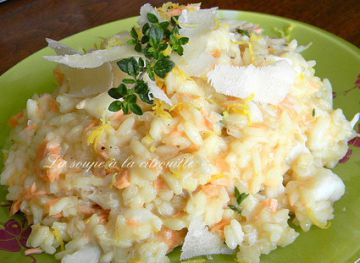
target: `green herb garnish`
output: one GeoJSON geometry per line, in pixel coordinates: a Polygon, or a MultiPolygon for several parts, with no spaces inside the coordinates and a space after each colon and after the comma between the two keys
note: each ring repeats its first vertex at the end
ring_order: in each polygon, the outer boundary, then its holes
{"type": "Polygon", "coordinates": [[[229,208],[238,213],[241,215],[241,211],[240,207],[239,207],[242,202],[247,198],[249,194],[247,193],[240,193],[240,192],[236,186],[234,190],[235,196],[235,197],[237,205],[228,205],[229,208]]]}
{"type": "Polygon", "coordinates": [[[241,211],[242,212],[240,208],[234,205],[228,205],[229,208],[241,215],[241,211]]]}
{"type": "Polygon", "coordinates": [[[142,79],[146,73],[151,80],[155,81],[155,77],[164,78],[175,66],[174,62],[170,60],[170,54],[174,51],[179,55],[183,55],[183,45],[187,44],[189,40],[187,37],[181,37],[179,34],[180,27],[177,21],[178,17],[171,17],[170,21],[160,22],[157,16],[151,13],[147,13],[147,18],[149,22],[145,24],[141,29],[133,27],[130,32],[131,39],[127,43],[133,45],[135,50],[143,54],[146,59],[131,57],[123,59],[117,62],[117,64],[121,70],[129,75],[118,87],[109,89],[108,93],[112,98],[121,100],[114,101],[109,105],[108,109],[115,112],[121,110],[126,114],[132,112],[139,115],[144,114],[141,108],[137,103],[138,98],[148,104],[153,104],[153,99],[149,91],[148,84],[142,79]]]}
{"type": "Polygon", "coordinates": [[[313,108],[312,112],[312,116],[315,117],[316,113],[315,108],[313,108]]]}
{"type": "Polygon", "coordinates": [[[238,28],[237,27],[236,32],[242,35],[244,35],[248,37],[250,37],[250,35],[249,31],[238,28]]]}

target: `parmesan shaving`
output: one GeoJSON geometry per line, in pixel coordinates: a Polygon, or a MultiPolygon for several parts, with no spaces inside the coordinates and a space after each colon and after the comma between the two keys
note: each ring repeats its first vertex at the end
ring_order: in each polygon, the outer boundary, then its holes
{"type": "Polygon", "coordinates": [[[52,49],[56,52],[56,54],[60,56],[65,55],[84,54],[60,42],[53,40],[49,38],[46,38],[47,44],[48,42],[48,47],[52,49]]]}
{"type": "Polygon", "coordinates": [[[149,75],[145,75],[144,78],[144,82],[145,80],[148,84],[150,92],[154,98],[156,98],[166,103],[171,106],[173,105],[171,101],[164,91],[159,87],[158,86],[155,81],[153,81],[147,76],[149,75]]]}
{"type": "Polygon", "coordinates": [[[193,37],[191,41],[184,47],[184,52],[183,56],[179,56],[175,54],[170,57],[180,69],[184,71],[187,75],[192,76],[206,76],[206,73],[209,72],[217,60],[207,51],[208,39],[207,40],[208,35],[204,35],[197,37],[193,37]]]}
{"type": "Polygon", "coordinates": [[[95,68],[99,67],[108,62],[119,60],[126,57],[139,56],[134,50],[132,46],[127,46],[116,46],[112,48],[108,49],[97,50],[84,54],[73,54],[71,55],[67,54],[59,56],[44,56],[44,58],[50,61],[55,62],[66,65],[70,67],[77,68],[95,68]]]}
{"type": "Polygon", "coordinates": [[[191,10],[183,10],[182,14],[180,15],[178,20],[181,27],[180,34],[187,37],[198,36],[211,30],[215,28],[216,22],[215,18],[216,18],[217,7],[209,9],[202,9],[193,11],[191,10]]]}
{"type": "Polygon", "coordinates": [[[138,21],[139,25],[142,26],[147,23],[148,23],[147,14],[150,13],[155,15],[159,20],[159,21],[163,21],[160,16],[158,12],[151,4],[147,3],[140,8],[140,15],[138,21]]]}
{"type": "Polygon", "coordinates": [[[82,97],[94,95],[104,92],[111,88],[113,84],[114,80],[114,75],[112,70],[112,66],[110,63],[106,63],[101,66],[97,68],[90,68],[86,69],[72,68],[64,65],[60,65],[60,69],[64,75],[65,80],[67,87],[67,91],[71,96],[78,97],[82,97]]]}
{"type": "Polygon", "coordinates": [[[255,96],[254,101],[262,103],[267,103],[275,105],[279,104],[287,95],[291,88],[296,78],[296,72],[287,61],[279,61],[273,64],[261,67],[256,67],[253,65],[243,66],[237,67],[229,65],[217,65],[214,70],[208,73],[208,79],[217,92],[226,95],[245,99],[254,94],[255,96]]]}
{"type": "Polygon", "coordinates": [[[190,225],[182,247],[182,252],[180,258],[181,260],[185,260],[191,258],[199,256],[207,255],[220,254],[233,254],[234,251],[230,249],[225,245],[223,241],[219,236],[215,234],[210,232],[205,224],[199,219],[194,219],[190,225]]]}
{"type": "Polygon", "coordinates": [[[353,129],[359,120],[360,118],[360,113],[356,113],[353,118],[350,122],[351,124],[351,126],[353,129]]]}

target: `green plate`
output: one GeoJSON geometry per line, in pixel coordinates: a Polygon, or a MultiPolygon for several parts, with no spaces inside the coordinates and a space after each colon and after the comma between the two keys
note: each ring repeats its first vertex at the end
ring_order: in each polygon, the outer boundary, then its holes
{"type": "MultiPolygon", "coordinates": [[[[298,262],[334,263],[353,262],[360,257],[360,155],[360,148],[353,149],[353,155],[348,163],[339,165],[335,170],[343,179],[347,188],[345,196],[335,205],[336,210],[335,217],[330,228],[325,231],[314,227],[308,233],[302,233],[294,243],[284,248],[280,248],[268,255],[262,257],[261,262],[273,262],[277,263],[298,262]]],[[[291,20],[273,16],[249,12],[227,11],[221,11],[220,16],[229,18],[245,20],[260,24],[265,30],[267,34],[274,36],[278,34],[274,28],[283,29],[287,28],[291,23],[294,27],[290,37],[297,39],[300,44],[307,44],[311,42],[312,46],[303,53],[308,60],[312,59],[317,61],[316,72],[317,76],[329,78],[336,92],[335,107],[341,107],[349,120],[360,109],[360,89],[353,89],[345,95],[345,91],[354,87],[354,83],[360,72],[360,53],[358,48],[332,34],[306,24],[291,20]]],[[[26,100],[34,94],[52,91],[56,85],[51,72],[55,65],[41,58],[45,55],[53,54],[49,49],[45,48],[28,57],[3,74],[0,78],[0,126],[0,144],[3,148],[9,129],[7,123],[9,117],[20,111],[25,105],[26,100]]],[[[0,234],[7,230],[11,231],[7,240],[0,240],[0,246],[9,245],[14,252],[0,250],[0,262],[30,262],[34,259],[38,262],[45,263],[57,262],[51,255],[35,255],[33,259],[24,256],[23,249],[20,239],[26,235],[20,218],[15,218],[17,221],[9,221],[8,207],[6,206],[5,199],[6,189],[0,188],[0,195],[1,204],[0,211],[0,234]]],[[[136,17],[117,21],[87,30],[67,38],[63,42],[77,49],[92,47],[94,43],[99,43],[102,37],[107,37],[120,31],[127,30],[136,22],[136,17]]],[[[213,262],[234,262],[233,258],[229,256],[215,256],[213,262]]],[[[178,262],[178,251],[171,254],[172,262],[178,262]]]]}

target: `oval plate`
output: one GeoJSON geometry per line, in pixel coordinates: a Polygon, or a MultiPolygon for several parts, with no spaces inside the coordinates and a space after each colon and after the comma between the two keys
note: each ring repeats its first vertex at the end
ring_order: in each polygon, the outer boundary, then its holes
{"type": "MultiPolygon", "coordinates": [[[[262,256],[261,262],[291,263],[315,262],[334,263],[353,262],[360,257],[360,173],[360,149],[353,149],[353,155],[348,163],[338,165],[335,172],[341,176],[346,185],[346,194],[335,206],[335,217],[330,228],[325,231],[314,227],[308,233],[302,233],[294,243],[284,248],[280,248],[268,255],[262,256]]],[[[346,90],[352,89],[360,71],[360,53],[359,49],[338,37],[315,27],[296,21],[268,15],[250,12],[228,11],[219,11],[221,17],[248,21],[259,24],[265,29],[266,34],[273,36],[279,36],[275,28],[283,30],[292,25],[293,29],[290,36],[298,40],[301,45],[312,43],[311,47],[303,53],[307,60],[317,60],[316,76],[329,78],[336,92],[335,107],[341,107],[349,120],[359,110],[360,96],[360,88],[358,87],[345,94],[346,90]]],[[[0,77],[0,126],[0,146],[4,148],[4,143],[9,131],[8,121],[9,117],[20,111],[25,105],[26,100],[36,93],[51,92],[56,86],[52,73],[55,64],[44,60],[42,56],[52,54],[51,49],[45,48],[35,53],[22,61],[9,70],[0,77]]],[[[30,258],[24,255],[24,243],[27,233],[22,219],[18,217],[11,221],[8,212],[8,205],[5,201],[6,190],[3,186],[0,190],[0,198],[1,202],[0,215],[0,262],[37,262],[46,263],[57,262],[52,255],[35,255],[30,258]]],[[[136,22],[136,18],[129,18],[103,25],[90,29],[64,39],[63,42],[77,49],[90,48],[101,41],[101,37],[108,37],[118,32],[127,30],[136,22]]],[[[214,256],[212,262],[234,262],[231,256],[214,256]]],[[[179,262],[179,249],[171,254],[172,262],[179,262]]],[[[0,160],[0,169],[4,166],[0,160]]]]}

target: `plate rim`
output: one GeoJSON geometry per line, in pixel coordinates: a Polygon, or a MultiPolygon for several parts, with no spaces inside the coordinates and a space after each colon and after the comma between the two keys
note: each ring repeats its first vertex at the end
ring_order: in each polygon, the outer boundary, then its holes
{"type": "MultiPolygon", "coordinates": [[[[359,48],[350,42],[334,34],[316,26],[300,21],[289,18],[274,15],[265,13],[246,11],[238,10],[220,9],[219,12],[220,14],[229,15],[234,14],[240,17],[242,13],[243,14],[274,21],[279,22],[293,24],[299,26],[303,29],[318,33],[330,41],[341,46],[349,52],[354,55],[354,59],[360,64],[360,48],[359,48]]],[[[0,83],[8,77],[14,73],[22,68],[24,63],[38,56],[42,56],[41,52],[42,53],[50,51],[51,50],[47,47],[39,49],[23,59],[19,61],[12,66],[0,75],[0,83]]],[[[58,41],[66,41],[70,39],[93,30],[98,30],[102,28],[110,27],[114,24],[128,21],[132,23],[138,16],[133,16],[115,20],[86,29],[65,37],[58,41]]],[[[360,252],[360,251],[355,252],[355,255],[360,252]]],[[[246,21],[248,19],[241,19],[246,21]]]]}

